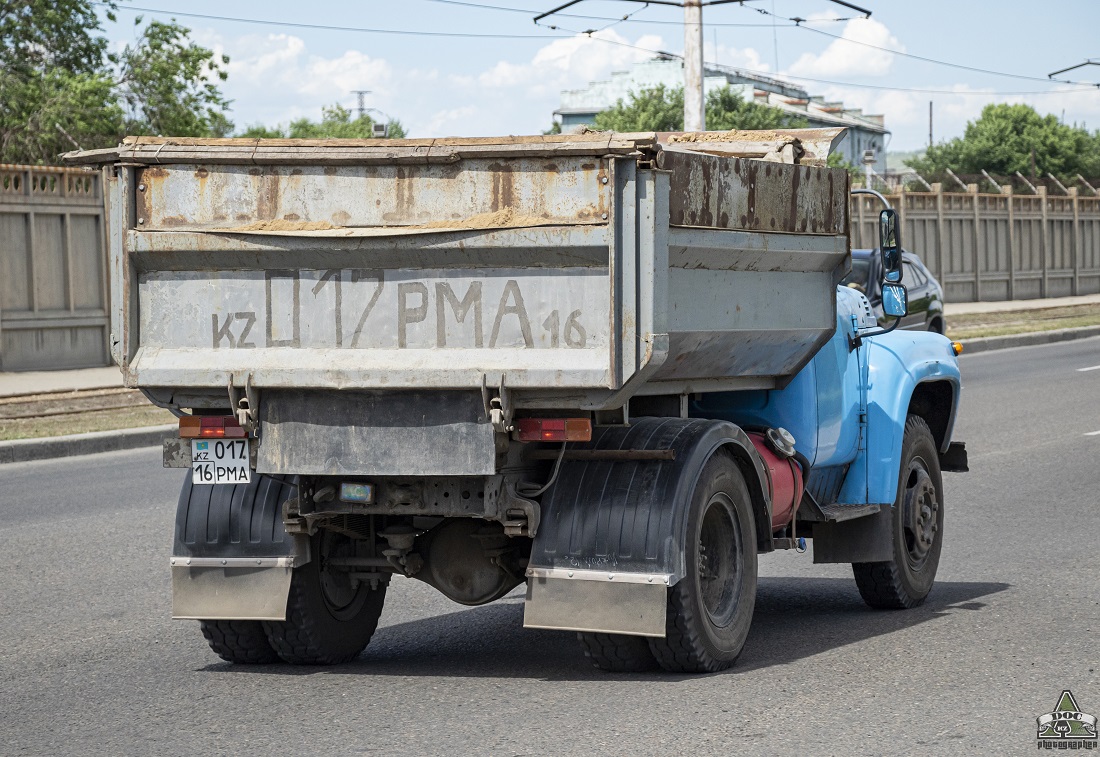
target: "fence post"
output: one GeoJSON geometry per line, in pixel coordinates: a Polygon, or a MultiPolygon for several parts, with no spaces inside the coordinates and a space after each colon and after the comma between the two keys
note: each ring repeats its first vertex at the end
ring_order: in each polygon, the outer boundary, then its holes
{"type": "Polygon", "coordinates": [[[1080,246],[1081,248],[1080,229],[1079,204],[1079,191],[1077,187],[1073,187],[1067,190],[1072,201],[1073,215],[1073,240],[1072,255],[1073,275],[1072,294],[1076,297],[1079,293],[1080,246]]]}
{"type": "Polygon", "coordinates": [[[898,188],[898,196],[896,204],[896,210],[898,214],[899,224],[902,234],[902,240],[908,239],[912,239],[906,227],[906,220],[907,216],[906,209],[906,203],[907,199],[904,184],[898,188]]]}
{"type": "Polygon", "coordinates": [[[1016,257],[1017,253],[1017,242],[1015,228],[1015,207],[1016,201],[1012,185],[1002,185],[1002,191],[1006,198],[1008,217],[1008,229],[1009,251],[1008,261],[1009,269],[1008,300],[1015,300],[1016,257]]]}
{"type": "Polygon", "coordinates": [[[943,187],[942,183],[938,182],[934,182],[931,186],[936,196],[936,204],[937,222],[936,233],[937,237],[936,244],[936,267],[934,273],[938,279],[946,283],[945,278],[946,274],[943,263],[944,245],[943,187]]]}
{"type": "Polygon", "coordinates": [[[1041,205],[1041,226],[1040,243],[1041,265],[1041,297],[1046,298],[1049,292],[1048,277],[1048,259],[1049,247],[1048,232],[1049,234],[1047,191],[1045,185],[1037,187],[1037,192],[1041,205]]]}
{"type": "Polygon", "coordinates": [[[967,193],[972,204],[973,218],[973,241],[972,264],[974,271],[974,302],[982,302],[981,291],[981,277],[983,257],[981,247],[979,196],[979,184],[967,184],[967,193]]]}

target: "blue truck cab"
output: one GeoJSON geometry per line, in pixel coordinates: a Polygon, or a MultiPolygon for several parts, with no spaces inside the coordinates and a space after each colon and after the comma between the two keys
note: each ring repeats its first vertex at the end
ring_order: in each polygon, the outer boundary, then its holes
{"type": "Polygon", "coordinates": [[[931,431],[939,456],[948,455],[962,381],[953,344],[941,335],[928,332],[895,331],[864,339],[860,336],[879,329],[866,296],[845,287],[837,287],[837,327],[834,336],[783,389],[708,394],[692,403],[692,417],[724,419],[743,427],[783,427],[795,438],[795,448],[808,465],[806,491],[821,505],[847,507],[874,505],[889,507],[895,501],[899,474],[896,462],[900,457],[907,417],[912,414],[922,418],[931,431]]]}

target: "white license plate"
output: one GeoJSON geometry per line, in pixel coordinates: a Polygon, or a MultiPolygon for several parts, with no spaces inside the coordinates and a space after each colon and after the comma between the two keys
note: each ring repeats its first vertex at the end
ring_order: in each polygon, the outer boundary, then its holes
{"type": "Polygon", "coordinates": [[[192,451],[193,484],[226,484],[249,483],[251,477],[249,439],[193,439],[191,443],[192,451]]]}

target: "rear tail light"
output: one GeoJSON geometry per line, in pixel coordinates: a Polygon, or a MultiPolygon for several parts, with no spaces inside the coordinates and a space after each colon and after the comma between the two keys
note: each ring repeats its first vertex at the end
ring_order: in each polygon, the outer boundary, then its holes
{"type": "Polygon", "coordinates": [[[586,442],[592,439],[592,427],[591,420],[587,418],[523,418],[516,421],[518,441],[586,442]]]}
{"type": "Polygon", "coordinates": [[[247,432],[233,416],[184,416],[179,419],[179,432],[180,438],[188,439],[205,438],[247,438],[247,432]]]}

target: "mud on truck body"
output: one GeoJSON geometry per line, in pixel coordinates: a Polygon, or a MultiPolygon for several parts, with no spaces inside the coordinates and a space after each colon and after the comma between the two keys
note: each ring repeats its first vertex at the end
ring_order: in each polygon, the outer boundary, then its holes
{"type": "Polygon", "coordinates": [[[118,148],[69,154],[70,161],[103,167],[112,286],[112,351],[127,383],[179,417],[180,438],[165,442],[164,465],[188,469],[178,505],[171,566],[174,617],[198,620],[213,651],[230,662],[340,663],[356,657],[372,638],[393,576],[418,578],[465,606],[490,603],[526,582],[524,626],[577,632],[588,658],[605,670],[715,671],[731,665],[742,649],[753,613],[759,554],[813,543],[814,562],[851,563],[861,596],[873,607],[911,607],[931,590],[943,541],[943,470],[965,470],[965,448],[951,440],[961,384],[953,345],[937,333],[879,333],[866,297],[837,285],[849,269],[849,176],[823,163],[839,129],[780,132],[613,134],[494,139],[325,141],[128,138],[118,148]]]}

